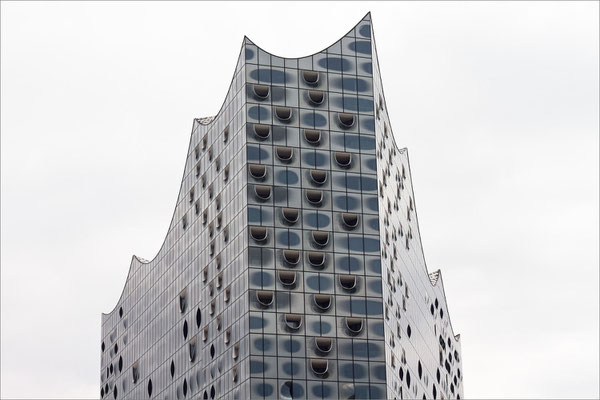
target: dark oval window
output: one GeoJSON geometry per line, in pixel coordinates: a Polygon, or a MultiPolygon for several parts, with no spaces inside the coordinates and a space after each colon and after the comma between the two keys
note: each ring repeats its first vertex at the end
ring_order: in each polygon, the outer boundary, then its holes
{"type": "Polygon", "coordinates": [[[339,279],[341,287],[346,290],[351,291],[355,289],[357,285],[357,277],[354,275],[339,275],[339,279]]]}
{"type": "Polygon", "coordinates": [[[305,138],[308,143],[313,145],[317,145],[320,143],[321,137],[321,131],[319,130],[306,129],[305,128],[304,133],[305,138]]]}
{"type": "Polygon", "coordinates": [[[276,148],[276,154],[279,159],[284,162],[289,162],[292,160],[293,156],[293,149],[290,147],[281,147],[281,146],[276,148]]]}
{"type": "Polygon", "coordinates": [[[311,369],[315,375],[319,376],[321,377],[327,373],[328,369],[328,360],[326,359],[311,359],[311,369]]]}
{"type": "Polygon", "coordinates": [[[335,159],[337,164],[342,167],[349,167],[351,164],[352,157],[351,153],[343,152],[336,152],[335,155],[335,159]]]}
{"type": "Polygon", "coordinates": [[[319,246],[323,247],[327,245],[329,241],[329,232],[325,231],[312,231],[312,236],[315,243],[319,246]]]}
{"type": "Polygon", "coordinates": [[[319,90],[311,90],[309,91],[308,92],[308,96],[312,103],[319,105],[323,103],[324,101],[324,92],[319,90]]]}
{"type": "Polygon", "coordinates": [[[268,307],[273,304],[274,298],[274,293],[271,291],[257,291],[256,294],[256,298],[259,304],[264,307],[268,307]]]}
{"type": "Polygon", "coordinates": [[[149,379],[147,389],[149,398],[152,394],[153,388],[152,381],[153,380],[149,379]]]}
{"type": "Polygon", "coordinates": [[[298,264],[300,259],[300,255],[299,251],[293,250],[284,250],[283,252],[283,256],[285,260],[288,264],[294,265],[298,264]]]}
{"type": "Polygon", "coordinates": [[[123,361],[122,356],[119,357],[118,366],[119,372],[123,371],[122,370],[123,365],[123,361]]]}
{"type": "Polygon", "coordinates": [[[312,169],[310,172],[311,179],[318,185],[320,185],[324,184],[327,180],[327,171],[323,170],[312,169]]]}
{"type": "Polygon", "coordinates": [[[360,333],[362,331],[363,327],[363,323],[362,319],[358,318],[352,318],[348,317],[347,319],[346,317],[346,326],[348,330],[351,335],[356,335],[360,333]]]}
{"type": "Polygon", "coordinates": [[[359,218],[358,214],[354,213],[342,213],[342,219],[347,228],[351,229],[355,229],[357,227],[359,222],[359,218]]]}
{"type": "Polygon", "coordinates": [[[285,221],[291,224],[293,224],[297,222],[299,218],[299,211],[298,209],[290,208],[282,208],[282,214],[285,221]]]}
{"type": "Polygon", "coordinates": [[[256,137],[263,140],[268,138],[270,134],[270,127],[269,125],[259,124],[254,124],[254,133],[256,137]]]}
{"type": "Polygon", "coordinates": [[[260,180],[264,179],[266,176],[266,167],[265,165],[255,164],[250,164],[249,167],[250,172],[251,176],[255,179],[260,180]]]}
{"type": "Polygon", "coordinates": [[[349,128],[353,126],[355,121],[354,115],[350,113],[338,113],[338,119],[340,123],[341,126],[345,128],[349,128]]]}
{"type": "Polygon", "coordinates": [[[306,70],[302,72],[303,79],[307,84],[311,85],[315,85],[318,83],[319,79],[319,72],[315,71],[306,71],[306,70]]]}
{"type": "Polygon", "coordinates": [[[291,330],[297,331],[296,330],[300,329],[300,328],[302,324],[302,319],[301,315],[295,314],[285,314],[284,318],[286,326],[291,330]]]}
{"type": "Polygon", "coordinates": [[[308,201],[314,205],[318,205],[322,202],[323,198],[323,192],[319,190],[307,190],[306,193],[306,197],[308,201]]]}
{"type": "Polygon", "coordinates": [[[250,230],[251,237],[255,240],[259,242],[265,241],[267,238],[267,228],[263,227],[251,227],[250,230]]]}
{"type": "Polygon", "coordinates": [[[266,99],[268,97],[269,93],[269,86],[265,85],[254,84],[253,87],[254,94],[258,97],[262,99],[266,99]]]}
{"type": "Polygon", "coordinates": [[[196,314],[196,323],[198,328],[200,327],[201,323],[201,312],[200,308],[198,308],[196,314]]]}
{"type": "Polygon", "coordinates": [[[321,267],[324,265],[325,261],[325,253],[319,252],[309,252],[308,255],[308,259],[311,266],[316,267],[321,267]]]}
{"type": "Polygon", "coordinates": [[[294,271],[288,271],[282,270],[278,272],[278,277],[280,282],[285,286],[291,286],[295,285],[296,281],[296,272],[294,271]]]}
{"type": "Polygon", "coordinates": [[[331,351],[332,347],[332,339],[330,338],[322,337],[318,337],[316,338],[315,339],[315,344],[317,349],[322,353],[328,353],[331,351]]]}
{"type": "Polygon", "coordinates": [[[255,193],[256,196],[261,200],[266,200],[270,199],[271,195],[271,188],[270,186],[260,185],[255,185],[254,189],[255,193]]]}
{"type": "Polygon", "coordinates": [[[175,369],[174,361],[172,360],[170,367],[170,373],[172,378],[174,377],[175,369]]]}
{"type": "Polygon", "coordinates": [[[184,321],[183,328],[183,333],[184,339],[186,339],[188,334],[188,325],[187,321],[188,320],[184,321]]]}
{"type": "Polygon", "coordinates": [[[212,358],[214,358],[215,354],[215,349],[214,345],[211,345],[210,350],[211,359],[212,358]]]}
{"type": "Polygon", "coordinates": [[[320,311],[324,311],[328,310],[331,306],[331,296],[327,294],[315,294],[313,297],[314,302],[316,306],[320,311]]]}
{"type": "Polygon", "coordinates": [[[284,121],[288,121],[291,119],[292,115],[292,111],[290,107],[276,106],[275,109],[275,114],[279,120],[284,121]]]}

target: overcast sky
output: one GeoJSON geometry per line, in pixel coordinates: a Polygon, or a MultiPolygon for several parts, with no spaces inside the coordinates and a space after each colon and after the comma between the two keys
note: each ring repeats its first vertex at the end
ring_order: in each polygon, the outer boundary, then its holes
{"type": "Polygon", "coordinates": [[[271,53],[294,58],[319,51],[337,40],[371,10],[387,103],[397,144],[408,147],[423,246],[430,271],[442,268],[453,328],[462,338],[466,398],[599,397],[598,120],[598,3],[536,2],[329,3],[116,3],[3,2],[1,6],[1,248],[1,397],[99,397],[100,371],[100,314],[112,310],[121,293],[133,253],[151,260],[161,245],[171,219],[181,179],[193,118],[216,114],[227,92],[244,34],[271,53]]]}

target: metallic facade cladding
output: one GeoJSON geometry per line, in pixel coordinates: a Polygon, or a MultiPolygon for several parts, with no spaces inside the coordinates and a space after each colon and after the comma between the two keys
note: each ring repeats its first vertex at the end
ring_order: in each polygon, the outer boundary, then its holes
{"type": "Polygon", "coordinates": [[[217,116],[195,120],[178,201],[164,244],[152,262],[134,256],[122,295],[112,313],[102,315],[101,398],[227,399],[326,398],[458,398],[462,396],[460,344],[449,323],[441,274],[427,272],[421,247],[407,154],[395,145],[385,105],[369,13],[347,35],[327,49],[305,58],[287,59],[268,54],[245,37],[230,89],[217,116]]]}

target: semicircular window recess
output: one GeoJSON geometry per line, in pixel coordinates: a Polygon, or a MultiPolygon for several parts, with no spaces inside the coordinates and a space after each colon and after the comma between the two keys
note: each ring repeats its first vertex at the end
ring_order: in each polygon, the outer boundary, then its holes
{"type": "Polygon", "coordinates": [[[308,259],[311,266],[318,268],[323,266],[325,262],[325,253],[321,252],[317,252],[311,251],[312,252],[308,252],[308,259]]]}
{"type": "Polygon", "coordinates": [[[338,113],[338,120],[341,127],[344,128],[348,129],[352,127],[355,123],[355,119],[354,115],[355,114],[339,112],[341,113],[338,113]]]}
{"type": "Polygon", "coordinates": [[[324,377],[326,374],[328,370],[328,360],[326,359],[311,359],[310,363],[312,372],[319,377],[324,377]]]}
{"type": "Polygon", "coordinates": [[[258,199],[261,200],[265,201],[270,199],[271,197],[271,188],[270,186],[262,185],[255,185],[254,188],[255,194],[258,199]]]}
{"type": "Polygon", "coordinates": [[[354,291],[357,286],[357,277],[354,275],[339,275],[339,279],[341,287],[346,290],[349,291],[354,291]]]}
{"type": "Polygon", "coordinates": [[[353,317],[347,317],[345,320],[347,331],[352,335],[358,335],[363,329],[363,323],[362,319],[353,317]]]}
{"type": "Polygon", "coordinates": [[[306,70],[302,71],[302,75],[304,82],[310,85],[317,85],[319,81],[319,72],[315,71],[311,71],[306,70]]]}
{"type": "Polygon", "coordinates": [[[359,222],[359,215],[355,213],[342,213],[342,220],[345,226],[350,229],[354,229],[358,226],[359,222]]]}
{"type": "Polygon", "coordinates": [[[259,124],[254,124],[253,130],[256,137],[262,140],[264,140],[268,138],[270,134],[270,127],[269,125],[259,124]]]}
{"type": "Polygon", "coordinates": [[[335,159],[337,164],[341,167],[346,168],[350,166],[351,165],[352,157],[351,153],[343,152],[336,152],[335,155],[335,159]]]}
{"type": "Polygon", "coordinates": [[[323,337],[316,337],[315,340],[315,344],[318,351],[325,354],[329,353],[331,351],[333,342],[331,338],[323,337]]]}
{"type": "Polygon", "coordinates": [[[287,163],[292,161],[293,155],[293,148],[289,147],[278,146],[277,148],[276,146],[276,154],[279,160],[280,160],[287,163]]]}
{"type": "Polygon", "coordinates": [[[299,330],[302,324],[302,316],[298,314],[285,314],[284,316],[284,320],[286,325],[289,330],[295,331],[299,330]]]}
{"type": "Polygon", "coordinates": [[[255,179],[259,180],[263,180],[266,176],[266,172],[267,170],[265,165],[257,164],[249,164],[249,169],[251,176],[255,179]]]}
{"type": "Polygon", "coordinates": [[[250,228],[250,234],[253,239],[258,242],[263,242],[267,239],[268,233],[267,228],[265,227],[254,226],[250,228]]]}
{"type": "Polygon", "coordinates": [[[269,95],[269,86],[266,85],[254,84],[253,87],[254,94],[259,98],[262,99],[266,99],[269,95]]]}
{"type": "Polygon", "coordinates": [[[263,307],[268,307],[272,305],[274,301],[274,293],[271,291],[257,291],[256,294],[256,298],[259,304],[263,307]]]}
{"type": "Polygon", "coordinates": [[[317,90],[309,90],[308,92],[308,96],[310,100],[313,104],[318,105],[322,104],[324,102],[324,98],[325,96],[323,91],[317,90]]]}
{"type": "Polygon", "coordinates": [[[322,311],[327,311],[331,306],[332,300],[330,295],[326,294],[314,294],[313,297],[314,303],[318,310],[324,312],[322,311]]]}
{"type": "Polygon", "coordinates": [[[299,210],[294,208],[282,208],[282,216],[286,223],[293,224],[297,222],[299,218],[299,210]]]}
{"type": "Polygon", "coordinates": [[[284,259],[288,264],[292,265],[296,265],[299,263],[300,259],[300,252],[296,250],[283,250],[283,255],[284,259]]]}
{"type": "Polygon", "coordinates": [[[275,114],[278,119],[283,122],[287,122],[291,120],[292,116],[292,109],[289,107],[279,106],[275,106],[275,114]]]}
{"type": "Polygon", "coordinates": [[[313,182],[318,185],[323,185],[327,180],[328,175],[326,170],[322,170],[312,169],[310,171],[310,175],[313,182]]]}
{"type": "Polygon", "coordinates": [[[323,192],[320,190],[314,190],[310,189],[306,191],[306,197],[309,202],[314,205],[319,205],[322,203],[323,199],[323,192]]]}
{"type": "Polygon", "coordinates": [[[278,278],[281,283],[285,286],[290,287],[294,286],[296,283],[296,279],[297,275],[295,271],[291,271],[282,270],[278,271],[278,278]]]}
{"type": "Polygon", "coordinates": [[[321,247],[322,247],[326,246],[329,242],[329,232],[327,231],[312,231],[312,237],[315,244],[321,247]]]}
{"type": "Polygon", "coordinates": [[[308,129],[304,129],[304,135],[306,140],[309,144],[314,145],[316,146],[320,144],[321,136],[321,132],[320,130],[308,129]]]}

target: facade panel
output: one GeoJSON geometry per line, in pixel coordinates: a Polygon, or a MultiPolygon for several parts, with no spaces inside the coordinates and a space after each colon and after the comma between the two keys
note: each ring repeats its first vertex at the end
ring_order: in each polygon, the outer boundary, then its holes
{"type": "Polygon", "coordinates": [[[308,398],[436,398],[461,397],[460,343],[449,324],[440,272],[428,274],[421,249],[407,155],[394,142],[384,101],[369,14],[342,39],[319,53],[294,60],[273,56],[245,38],[229,92],[217,117],[195,119],[178,202],[164,245],[152,262],[134,256],[124,291],[115,309],[102,317],[101,398],[308,398]]]}

